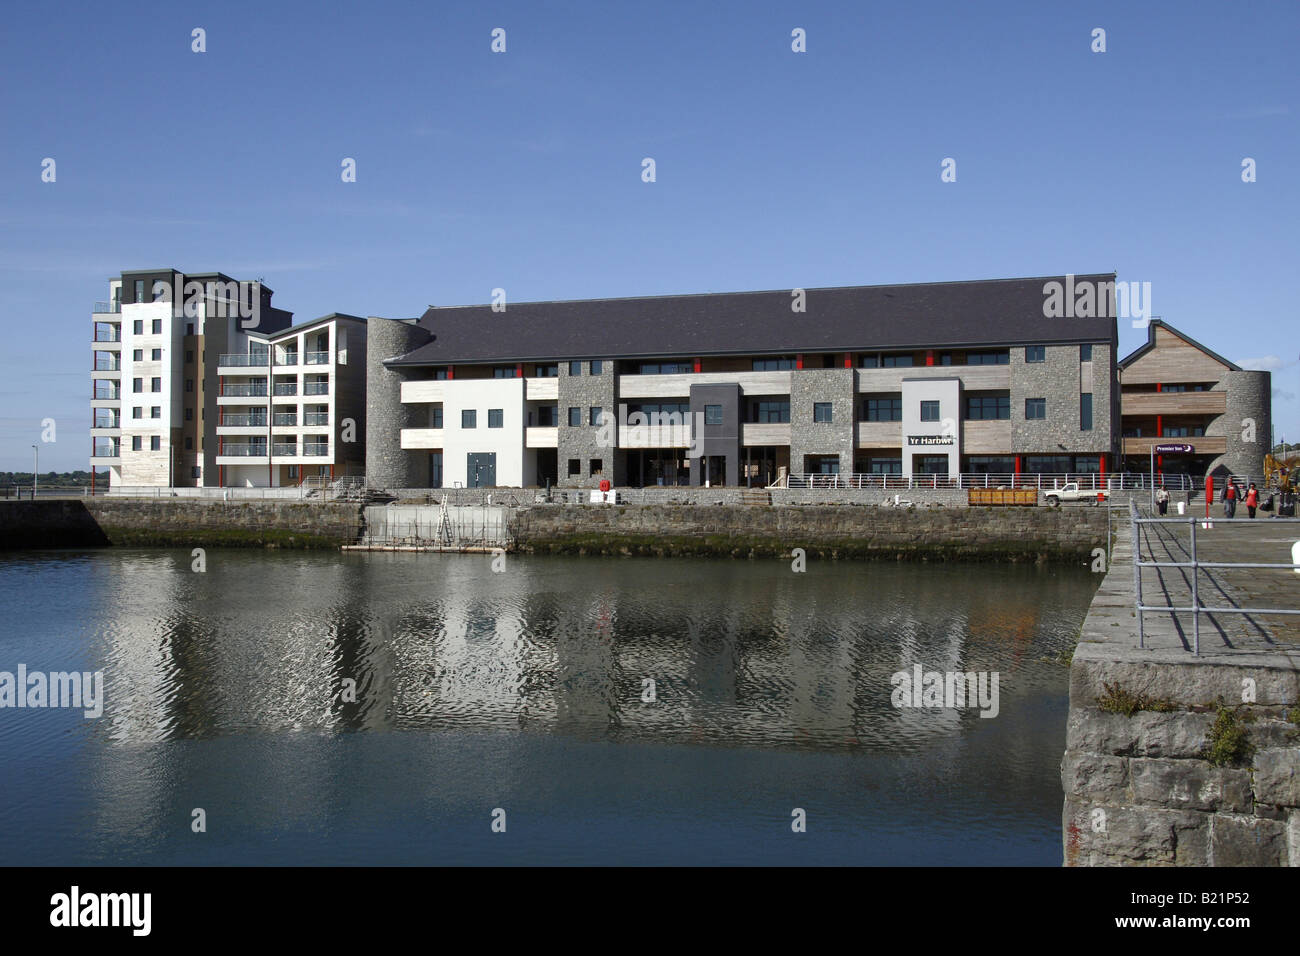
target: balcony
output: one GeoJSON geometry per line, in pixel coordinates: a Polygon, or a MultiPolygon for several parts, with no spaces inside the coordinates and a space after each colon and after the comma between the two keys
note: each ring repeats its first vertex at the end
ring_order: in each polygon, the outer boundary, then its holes
{"type": "Polygon", "coordinates": [[[328,443],[304,443],[303,448],[303,457],[328,457],[329,454],[328,443]]]}
{"type": "Polygon", "coordinates": [[[298,352],[287,352],[275,357],[274,365],[278,367],[283,366],[294,366],[298,365],[298,352]]]}
{"type": "Polygon", "coordinates": [[[121,362],[119,357],[114,353],[96,353],[96,357],[94,361],[92,371],[104,372],[102,371],[120,372],[121,368],[121,362]]]}
{"type": "Polygon", "coordinates": [[[265,414],[260,415],[246,414],[224,415],[219,422],[219,427],[266,427],[267,421],[265,414]]]}
{"type": "Polygon", "coordinates": [[[305,412],[303,416],[303,424],[306,426],[327,426],[329,423],[329,416],[328,412],[305,412]]]}
{"type": "Polygon", "coordinates": [[[235,353],[224,353],[219,356],[218,367],[244,368],[249,367],[262,368],[268,366],[268,355],[262,351],[249,354],[235,353]]]}
{"type": "Polygon", "coordinates": [[[553,401],[558,399],[558,378],[552,377],[530,377],[525,379],[525,399],[531,401],[553,401]]]}
{"type": "Polygon", "coordinates": [[[754,395],[781,395],[789,393],[792,371],[730,372],[647,374],[625,374],[618,376],[618,393],[621,399],[679,399],[689,395],[691,385],[738,384],[742,393],[754,395]]]}
{"type": "Polygon", "coordinates": [[[329,351],[308,351],[305,356],[305,365],[323,365],[329,363],[329,351]]]}
{"type": "Polygon", "coordinates": [[[277,412],[272,417],[273,424],[277,426],[297,426],[297,416],[296,412],[277,412]]]}
{"type": "Polygon", "coordinates": [[[111,400],[115,401],[120,400],[121,393],[120,388],[112,388],[102,387],[97,382],[92,391],[92,400],[111,400]]]}
{"type": "Polygon", "coordinates": [[[262,443],[238,444],[224,443],[218,453],[218,457],[267,457],[267,445],[262,443]]]}
{"type": "Polygon", "coordinates": [[[525,448],[558,448],[558,427],[552,426],[533,426],[525,428],[525,448]]]}
{"type": "Polygon", "coordinates": [[[445,380],[429,380],[408,381],[401,383],[400,390],[401,403],[408,404],[440,403],[444,401],[445,386],[449,383],[445,380]]]}
{"type": "Polygon", "coordinates": [[[304,385],[303,392],[304,395],[327,395],[329,392],[329,386],[328,382],[309,382],[304,385]]]}
{"type": "Polygon", "coordinates": [[[296,442],[283,442],[272,445],[272,456],[282,456],[297,457],[297,446],[296,442]]]}
{"type": "Polygon", "coordinates": [[[276,396],[294,396],[298,395],[297,382],[291,383],[278,383],[273,386],[273,393],[276,396]]]}
{"type": "Polygon", "coordinates": [[[116,301],[110,302],[98,301],[94,303],[92,312],[98,314],[120,314],[121,310],[120,302],[116,301]]]}
{"type": "Polygon", "coordinates": [[[405,450],[412,450],[439,449],[443,448],[443,428],[403,428],[401,432],[401,448],[405,450]]]}
{"type": "Polygon", "coordinates": [[[220,397],[251,397],[258,396],[265,397],[267,393],[267,387],[265,383],[254,383],[250,384],[224,384],[220,393],[220,397]]]}
{"type": "Polygon", "coordinates": [[[1199,392],[1125,392],[1121,394],[1121,416],[1185,415],[1204,415],[1209,416],[1223,414],[1226,410],[1226,391],[1203,391],[1199,392]]]}
{"type": "Polygon", "coordinates": [[[94,439],[92,445],[91,460],[101,461],[120,458],[120,442],[115,439],[94,439]]]}
{"type": "Polygon", "coordinates": [[[93,343],[120,344],[122,338],[119,326],[97,323],[93,333],[93,343]]]}
{"type": "Polygon", "coordinates": [[[92,417],[92,423],[91,427],[94,429],[115,429],[120,428],[120,415],[112,410],[106,409],[97,409],[95,414],[92,417]]]}

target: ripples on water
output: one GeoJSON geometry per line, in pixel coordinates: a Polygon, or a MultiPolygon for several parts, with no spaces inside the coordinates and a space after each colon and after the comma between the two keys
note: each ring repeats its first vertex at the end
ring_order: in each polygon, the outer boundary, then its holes
{"type": "MultiPolygon", "coordinates": [[[[18,761],[88,761],[112,786],[131,790],[124,766],[146,779],[155,805],[159,778],[182,790],[208,767],[177,758],[204,744],[232,749],[218,762],[227,772],[273,775],[297,738],[324,747],[330,739],[363,764],[366,754],[389,753],[380,774],[400,776],[404,767],[440,778],[447,768],[422,748],[455,739],[469,748],[453,764],[470,777],[489,765],[538,799],[559,787],[604,785],[629,753],[655,763],[683,758],[757,788],[790,754],[827,755],[814,774],[846,806],[902,790],[944,803],[943,816],[1013,830],[1017,801],[1040,823],[1059,817],[1067,668],[1054,660],[1072,647],[1096,581],[1081,569],[942,564],[812,563],[802,575],[782,561],[508,558],[505,573],[492,573],[490,556],[270,554],[208,551],[206,573],[191,572],[189,551],[54,553],[0,558],[0,668],[105,671],[106,707],[102,721],[73,720],[68,714],[0,712],[0,755],[18,761]],[[891,674],[920,662],[926,670],[1000,672],[1000,716],[984,721],[977,711],[897,710],[890,705],[891,674]],[[656,701],[642,701],[653,679],[656,701]]],[[[320,774],[368,775],[373,799],[383,801],[370,770],[313,769],[315,784],[279,782],[275,806],[290,816],[322,799],[320,774]]],[[[125,815],[101,814],[95,826],[130,844],[138,835],[125,815]]],[[[5,798],[7,822],[19,822],[40,800],[21,790],[5,798]]]]}

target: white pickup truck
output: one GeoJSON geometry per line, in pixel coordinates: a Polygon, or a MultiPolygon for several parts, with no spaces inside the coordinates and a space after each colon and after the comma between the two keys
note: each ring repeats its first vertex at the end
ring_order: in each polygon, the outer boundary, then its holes
{"type": "Polygon", "coordinates": [[[1081,490],[1077,482],[1069,482],[1061,487],[1043,490],[1044,503],[1049,506],[1059,506],[1062,502],[1073,501],[1088,501],[1094,505],[1109,498],[1109,491],[1103,490],[1085,489],[1081,490]]]}

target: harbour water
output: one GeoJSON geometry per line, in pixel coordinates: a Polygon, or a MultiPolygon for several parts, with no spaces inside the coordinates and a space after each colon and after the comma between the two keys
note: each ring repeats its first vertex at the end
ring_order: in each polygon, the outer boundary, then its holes
{"type": "Polygon", "coordinates": [[[0,708],[0,862],[48,864],[1007,864],[1059,865],[1068,657],[1097,582],[1085,568],[1016,565],[813,562],[800,574],[786,561],[508,557],[494,572],[492,555],[294,553],[209,550],[199,571],[189,550],[11,552],[0,557],[0,672],[103,672],[103,716],[68,708],[0,708]],[[923,671],[998,673],[998,714],[985,719],[977,708],[898,707],[891,676],[923,671]]]}

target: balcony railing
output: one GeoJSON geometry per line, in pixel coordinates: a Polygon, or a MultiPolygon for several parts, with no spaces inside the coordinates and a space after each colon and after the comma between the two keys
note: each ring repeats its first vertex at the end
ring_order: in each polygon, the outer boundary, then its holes
{"type": "Polygon", "coordinates": [[[91,458],[115,458],[120,457],[120,445],[116,443],[111,444],[97,445],[92,446],[91,458]]]}
{"type": "Polygon", "coordinates": [[[98,400],[119,400],[121,395],[120,388],[104,388],[97,386],[93,388],[92,398],[98,400]]]}
{"type": "Polygon", "coordinates": [[[328,443],[305,443],[303,446],[303,455],[307,457],[324,457],[329,455],[328,443]]]}
{"type": "Polygon", "coordinates": [[[93,310],[94,313],[106,313],[111,314],[121,312],[120,303],[116,301],[112,302],[98,301],[94,303],[93,310]]]}
{"type": "Polygon", "coordinates": [[[297,395],[297,383],[278,383],[274,385],[273,392],[274,396],[290,396],[297,395]]]}
{"type": "Polygon", "coordinates": [[[272,454],[276,456],[297,456],[297,443],[277,443],[272,446],[273,449],[272,454]]]}
{"type": "Polygon", "coordinates": [[[276,356],[274,363],[277,366],[296,366],[298,363],[298,352],[291,352],[276,356]]]}
{"type": "Polygon", "coordinates": [[[297,426],[297,417],[296,413],[277,413],[273,415],[273,424],[279,426],[297,426]]]}
{"type": "Polygon", "coordinates": [[[236,414],[231,415],[226,415],[221,419],[219,424],[224,427],[265,427],[267,423],[266,415],[236,414]]]}
{"type": "Polygon", "coordinates": [[[305,412],[303,416],[303,424],[307,426],[323,426],[329,424],[329,416],[327,412],[305,412]]]}
{"type": "Polygon", "coordinates": [[[250,354],[240,353],[222,353],[219,358],[219,365],[230,367],[265,367],[268,363],[268,355],[264,353],[254,353],[250,354]]]}
{"type": "Polygon", "coordinates": [[[328,394],[329,388],[328,382],[313,383],[309,382],[304,384],[303,395],[324,395],[328,394]]]}
{"type": "Polygon", "coordinates": [[[228,384],[223,386],[221,392],[221,396],[232,397],[257,396],[267,396],[267,387],[265,383],[259,384],[228,384]]]}
{"type": "Polygon", "coordinates": [[[92,418],[92,428],[120,428],[120,416],[115,415],[109,416],[103,416],[97,415],[92,418]]]}
{"type": "Polygon", "coordinates": [[[243,457],[265,457],[267,453],[267,445],[259,443],[251,444],[223,444],[218,452],[220,456],[243,457]]]}
{"type": "Polygon", "coordinates": [[[93,367],[93,371],[121,371],[121,361],[111,361],[104,359],[96,359],[93,367]]]}
{"type": "Polygon", "coordinates": [[[304,364],[311,365],[315,365],[328,364],[329,360],[329,351],[310,351],[306,353],[304,364]]]}
{"type": "Polygon", "coordinates": [[[93,339],[97,343],[101,342],[108,343],[118,343],[122,341],[120,330],[111,327],[104,329],[96,328],[93,339]]]}

